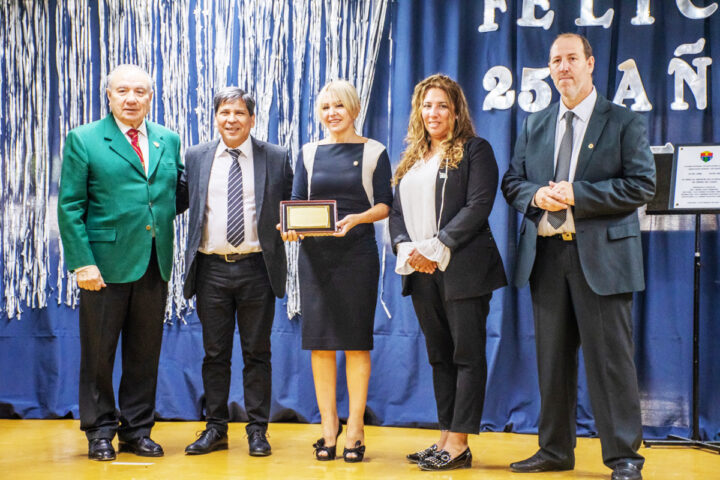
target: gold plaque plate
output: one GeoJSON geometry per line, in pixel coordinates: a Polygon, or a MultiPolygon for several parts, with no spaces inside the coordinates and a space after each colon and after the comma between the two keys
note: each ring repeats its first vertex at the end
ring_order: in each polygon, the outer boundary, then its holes
{"type": "Polygon", "coordinates": [[[280,212],[281,226],[283,233],[292,230],[307,235],[330,235],[336,232],[337,214],[336,200],[298,200],[296,201],[282,201],[280,204],[280,212]]]}

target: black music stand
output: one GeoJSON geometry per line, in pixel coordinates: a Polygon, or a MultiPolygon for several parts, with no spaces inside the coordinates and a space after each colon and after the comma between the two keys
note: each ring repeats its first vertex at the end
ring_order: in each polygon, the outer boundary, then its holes
{"type": "Polygon", "coordinates": [[[700,309],[699,305],[700,295],[701,243],[701,214],[720,214],[720,209],[682,209],[670,208],[674,189],[675,171],[675,154],[671,153],[654,154],[657,181],[655,198],[647,206],[646,214],[650,215],[689,214],[695,214],[694,280],[693,285],[693,366],[692,399],[692,433],[690,438],[670,434],[665,440],[643,440],[644,447],[661,446],[681,446],[708,450],[720,454],[720,442],[701,441],[699,433],[699,326],[700,309]]]}

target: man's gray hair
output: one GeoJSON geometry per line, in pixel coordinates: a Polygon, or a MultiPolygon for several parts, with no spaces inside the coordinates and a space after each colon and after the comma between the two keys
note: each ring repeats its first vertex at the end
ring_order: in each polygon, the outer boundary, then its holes
{"type": "Polygon", "coordinates": [[[149,73],[139,66],[132,64],[122,64],[117,66],[107,75],[106,80],[106,88],[110,89],[117,76],[122,74],[124,71],[133,70],[142,74],[147,78],[147,86],[150,91],[154,91],[153,80],[149,73]]]}
{"type": "Polygon", "coordinates": [[[255,101],[251,95],[238,87],[230,86],[221,89],[215,94],[213,99],[214,111],[216,115],[221,105],[226,102],[233,102],[237,100],[242,100],[246,106],[250,116],[254,116],[255,101]]]}

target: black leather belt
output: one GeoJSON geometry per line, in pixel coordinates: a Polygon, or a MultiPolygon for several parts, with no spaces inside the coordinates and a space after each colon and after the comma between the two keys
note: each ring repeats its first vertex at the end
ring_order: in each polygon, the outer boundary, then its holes
{"type": "Polygon", "coordinates": [[[540,238],[546,239],[550,239],[566,241],[566,242],[573,241],[577,238],[575,233],[561,233],[559,234],[548,236],[541,236],[540,238]]]}
{"type": "Polygon", "coordinates": [[[247,259],[260,254],[260,252],[251,252],[242,254],[238,253],[228,254],[203,254],[204,256],[230,263],[232,263],[243,260],[247,259]]]}

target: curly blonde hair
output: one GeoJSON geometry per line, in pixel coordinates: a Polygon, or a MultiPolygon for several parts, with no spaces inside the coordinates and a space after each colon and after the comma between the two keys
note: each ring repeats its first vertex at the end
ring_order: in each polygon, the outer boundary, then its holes
{"type": "Polygon", "coordinates": [[[412,99],[412,109],[410,115],[407,135],[405,139],[406,147],[393,179],[393,184],[397,185],[402,178],[418,160],[424,159],[430,150],[430,136],[425,128],[422,116],[422,105],[428,91],[434,87],[445,91],[451,105],[451,116],[455,117],[453,128],[446,139],[441,142],[443,162],[440,167],[457,168],[463,157],[463,147],[465,142],[476,135],[465,96],[459,84],[446,75],[440,74],[434,74],[419,82],[415,87],[412,99]]]}

